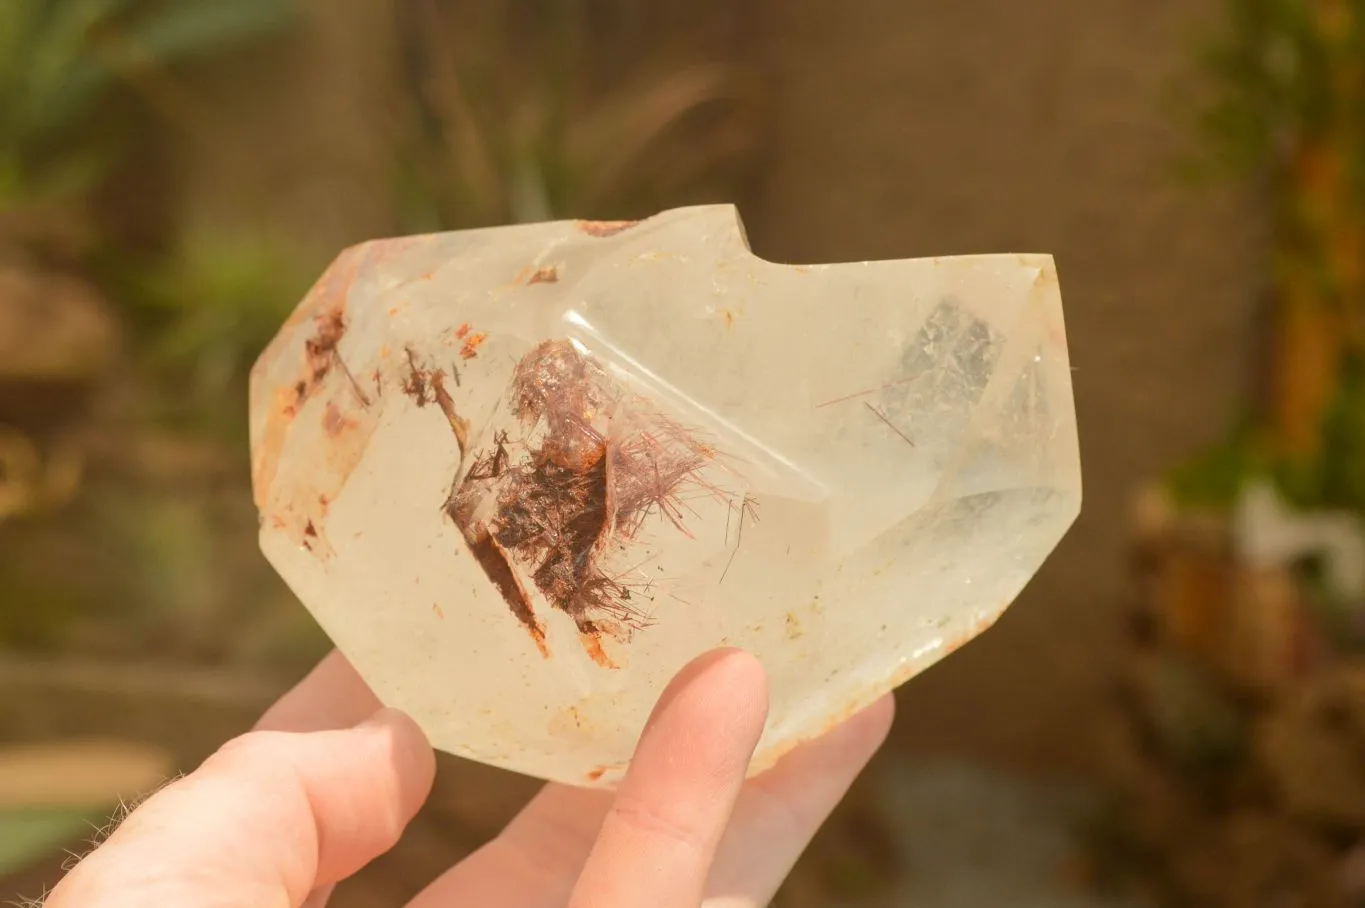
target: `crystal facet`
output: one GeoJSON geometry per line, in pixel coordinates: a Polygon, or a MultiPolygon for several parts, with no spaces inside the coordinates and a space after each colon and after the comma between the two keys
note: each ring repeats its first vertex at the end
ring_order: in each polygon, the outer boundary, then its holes
{"type": "Polygon", "coordinates": [[[766,665],[771,689],[770,721],[751,768],[755,773],[986,629],[1020,591],[1074,520],[1080,505],[1080,469],[1068,358],[1053,260],[1041,255],[996,255],[816,266],[782,266],[754,257],[731,205],[671,210],[640,222],[557,222],[376,241],[344,251],[298,308],[254,368],[251,395],[253,479],[264,553],[382,700],[415,716],[438,748],[531,775],[577,784],[610,784],[621,776],[652,705],[667,682],[689,659],[721,644],[746,648],[766,665]]]}

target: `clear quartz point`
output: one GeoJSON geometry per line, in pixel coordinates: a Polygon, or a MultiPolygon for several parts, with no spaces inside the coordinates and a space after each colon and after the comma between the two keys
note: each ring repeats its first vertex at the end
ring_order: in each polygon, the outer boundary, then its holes
{"type": "Polygon", "coordinates": [[[439,749],[534,776],[588,786],[618,781],[657,696],[686,661],[718,645],[743,647],[761,659],[771,679],[771,717],[750,771],[759,771],[985,630],[1018,594],[1075,519],[1081,500],[1077,431],[1057,278],[1050,256],[1009,254],[809,266],[778,265],[752,255],[733,206],[674,209],[639,222],[556,222],[375,241],[342,252],[256,363],[250,388],[253,480],[264,554],[383,701],[413,715],[439,749]]]}

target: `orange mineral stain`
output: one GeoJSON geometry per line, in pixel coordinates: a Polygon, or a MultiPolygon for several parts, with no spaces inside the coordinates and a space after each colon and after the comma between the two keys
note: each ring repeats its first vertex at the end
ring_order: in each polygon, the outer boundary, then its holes
{"type": "Polygon", "coordinates": [[[460,355],[462,359],[467,360],[473,359],[477,354],[479,348],[487,338],[487,334],[483,333],[472,333],[464,338],[464,343],[460,351],[460,355]]]}
{"type": "Polygon", "coordinates": [[[577,221],[575,225],[576,229],[590,236],[601,238],[610,237],[629,229],[640,222],[637,220],[618,220],[614,221],[577,221]]]}
{"type": "Polygon", "coordinates": [[[615,669],[620,668],[606,653],[602,646],[600,634],[588,633],[580,633],[580,639],[583,647],[594,663],[604,668],[615,669]]]}

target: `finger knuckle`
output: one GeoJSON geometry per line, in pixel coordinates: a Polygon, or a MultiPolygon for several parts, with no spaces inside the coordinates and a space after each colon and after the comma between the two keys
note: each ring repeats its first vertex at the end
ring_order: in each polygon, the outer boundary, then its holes
{"type": "Polygon", "coordinates": [[[208,762],[232,761],[261,762],[269,763],[274,761],[271,756],[278,753],[282,733],[270,731],[250,731],[233,738],[222,744],[208,762]]]}
{"type": "Polygon", "coordinates": [[[686,850],[698,850],[702,847],[704,836],[701,830],[674,814],[667,806],[635,798],[619,798],[610,810],[618,821],[633,833],[670,843],[686,850]]]}

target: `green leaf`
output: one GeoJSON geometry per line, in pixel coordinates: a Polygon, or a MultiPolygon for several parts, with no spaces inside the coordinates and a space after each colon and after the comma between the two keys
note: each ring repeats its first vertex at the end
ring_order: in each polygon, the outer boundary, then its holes
{"type": "Polygon", "coordinates": [[[196,225],[186,231],[175,254],[143,282],[141,301],[147,314],[159,323],[149,350],[153,366],[203,400],[214,400],[243,379],[253,360],[277,330],[280,323],[307,290],[310,275],[316,272],[287,241],[263,232],[210,225],[196,225]]]}
{"type": "Polygon", "coordinates": [[[122,741],[62,740],[12,744],[0,749],[0,875],[21,868],[74,841],[91,839],[110,819],[112,813],[121,808],[124,798],[139,796],[162,782],[173,766],[171,755],[159,747],[122,741]]]}
{"type": "Polygon", "coordinates": [[[107,148],[96,147],[76,149],[53,161],[41,171],[33,186],[32,196],[37,200],[52,202],[68,201],[82,196],[94,187],[109,169],[110,157],[107,148]]]}
{"type": "MultiPolygon", "coordinates": [[[[12,119],[14,106],[21,79],[27,79],[27,54],[33,35],[37,33],[40,8],[38,0],[12,0],[6,3],[0,3],[0,125],[12,119]]],[[[0,136],[5,128],[0,126],[0,136]]]]}
{"type": "Polygon", "coordinates": [[[94,47],[99,53],[91,54],[71,68],[62,91],[52,102],[68,116],[87,102],[113,79],[136,73],[150,63],[160,67],[176,65],[196,56],[219,50],[276,32],[292,19],[296,11],[292,0],[182,0],[158,11],[115,24],[94,47]]]}
{"type": "Polygon", "coordinates": [[[1260,448],[1255,434],[1249,427],[1249,420],[1235,426],[1224,440],[1202,451],[1170,473],[1167,478],[1167,487],[1177,503],[1185,506],[1224,509],[1233,505],[1248,480],[1269,475],[1271,465],[1260,448]]]}
{"type": "Polygon", "coordinates": [[[85,810],[70,808],[0,810],[0,876],[20,871],[42,859],[82,838],[89,838],[100,825],[107,820],[107,811],[85,810]]]}
{"type": "Polygon", "coordinates": [[[1323,500],[1330,506],[1350,508],[1365,513],[1365,363],[1358,358],[1350,358],[1343,366],[1336,399],[1324,416],[1322,467],[1323,500]]]}
{"type": "Polygon", "coordinates": [[[230,45],[276,33],[295,18],[297,11],[292,0],[184,0],[166,7],[164,12],[137,23],[126,36],[140,51],[163,63],[174,63],[207,51],[221,49],[230,45]]]}
{"type": "Polygon", "coordinates": [[[33,136],[44,137],[86,110],[108,75],[95,61],[92,52],[92,42],[99,31],[109,26],[129,5],[128,0],[54,0],[48,8],[49,14],[36,20],[37,27],[29,34],[22,73],[11,74],[20,87],[15,117],[20,128],[33,136]]]}
{"type": "MultiPolygon", "coordinates": [[[[164,79],[163,67],[277,31],[297,15],[294,0],[7,0],[0,0],[0,149],[19,166],[13,169],[29,181],[85,188],[99,173],[84,153],[70,163],[61,161],[74,149],[90,147],[89,137],[81,134],[92,113],[112,88],[134,75],[164,79]]],[[[35,185],[26,191],[31,195],[51,191],[35,185]]]]}

